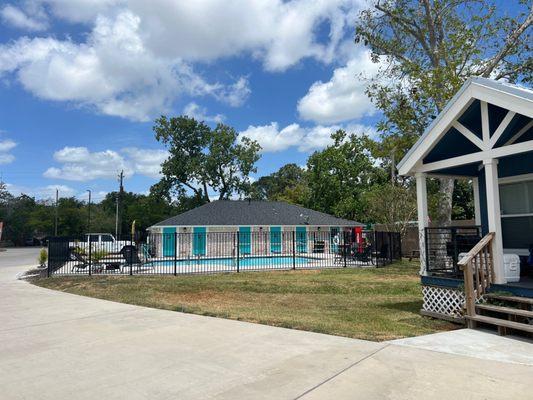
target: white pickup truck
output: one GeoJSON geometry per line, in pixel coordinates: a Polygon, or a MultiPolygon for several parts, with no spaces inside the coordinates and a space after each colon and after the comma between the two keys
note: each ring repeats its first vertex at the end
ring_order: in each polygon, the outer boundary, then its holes
{"type": "Polygon", "coordinates": [[[91,246],[91,251],[104,251],[108,253],[116,253],[120,252],[123,247],[132,243],[129,241],[117,241],[112,234],[106,233],[91,233],[85,235],[83,240],[71,242],[69,244],[70,247],[76,247],[84,250],[88,250],[90,242],[91,246]]]}

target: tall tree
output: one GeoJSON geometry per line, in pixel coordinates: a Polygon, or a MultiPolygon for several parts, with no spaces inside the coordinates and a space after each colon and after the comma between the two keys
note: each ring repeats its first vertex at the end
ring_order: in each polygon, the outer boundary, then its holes
{"type": "Polygon", "coordinates": [[[249,175],[256,171],[255,164],[259,158],[260,147],[256,142],[244,137],[239,140],[237,132],[231,127],[220,123],[213,129],[204,123],[185,116],[169,118],[163,116],[155,121],[154,130],[156,139],[165,145],[169,152],[169,157],[162,165],[163,179],[153,187],[153,191],[169,197],[173,195],[180,197],[192,194],[201,203],[209,202],[209,189],[217,193],[220,200],[229,198],[234,194],[246,194],[249,189],[249,175]]]}
{"type": "Polygon", "coordinates": [[[368,215],[371,221],[385,225],[388,231],[398,232],[404,237],[410,222],[416,219],[417,208],[416,201],[416,193],[414,187],[407,187],[389,182],[385,184],[373,186],[365,195],[367,206],[368,215]]]}
{"type": "MultiPolygon", "coordinates": [[[[386,165],[401,159],[407,151],[468,77],[479,76],[526,82],[531,81],[533,74],[533,60],[531,50],[531,26],[533,22],[533,8],[530,1],[517,1],[512,3],[520,10],[511,16],[504,10],[497,9],[493,2],[488,0],[374,0],[369,8],[361,12],[355,28],[355,41],[363,43],[370,48],[374,62],[381,63],[380,73],[370,83],[367,90],[368,94],[377,107],[383,112],[384,118],[377,126],[381,134],[381,143],[374,148],[375,154],[383,159],[386,165]]],[[[450,222],[452,214],[453,179],[441,178],[440,183],[441,198],[440,207],[444,223],[450,222]]]]}
{"type": "Polygon", "coordinates": [[[386,177],[382,170],[376,167],[373,160],[364,145],[365,139],[354,134],[348,135],[344,130],[339,130],[331,135],[334,143],[323,150],[316,152],[309,157],[307,167],[308,165],[309,200],[307,205],[311,208],[345,218],[357,220],[364,222],[368,220],[365,209],[366,209],[364,194],[372,185],[383,183],[386,177]]]}
{"type": "Polygon", "coordinates": [[[269,175],[260,178],[252,184],[252,188],[251,197],[255,199],[270,200],[280,200],[295,204],[304,204],[306,200],[307,178],[306,171],[301,167],[293,163],[290,163],[283,166],[277,171],[269,175]]]}

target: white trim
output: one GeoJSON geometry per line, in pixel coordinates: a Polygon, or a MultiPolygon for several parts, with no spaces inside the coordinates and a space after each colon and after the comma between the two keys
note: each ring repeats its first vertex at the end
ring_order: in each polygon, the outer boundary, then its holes
{"type": "Polygon", "coordinates": [[[514,143],[517,140],[526,132],[532,127],[533,127],[533,120],[532,120],[527,124],[510,139],[505,143],[505,145],[509,145],[514,143]]]}
{"type": "Polygon", "coordinates": [[[509,124],[516,114],[516,113],[512,111],[508,111],[506,115],[497,128],[494,133],[490,140],[490,148],[493,148],[496,143],[503,133],[508,126],[509,124]]]}
{"type": "Polygon", "coordinates": [[[472,153],[426,164],[422,164],[422,166],[416,168],[416,172],[427,172],[454,167],[477,162],[480,162],[486,159],[499,158],[507,156],[526,152],[533,151],[533,140],[529,140],[529,141],[491,149],[489,150],[472,153]]]}
{"type": "Polygon", "coordinates": [[[493,248],[493,260],[495,279],[495,283],[505,283],[505,277],[503,261],[503,246],[501,222],[499,187],[498,176],[498,159],[488,159],[483,161],[485,168],[486,191],[488,228],[489,232],[494,232],[495,234],[492,244],[493,248]]]}
{"type": "Polygon", "coordinates": [[[425,240],[425,229],[428,225],[429,220],[428,215],[427,192],[426,174],[422,173],[416,173],[417,210],[417,214],[419,234],[420,263],[420,274],[425,276],[426,272],[425,240]]]}
{"type": "Polygon", "coordinates": [[[485,150],[487,149],[487,145],[472,132],[458,121],[453,121],[452,126],[481,150],[485,150]]]}
{"type": "Polygon", "coordinates": [[[533,180],[533,173],[529,173],[527,174],[523,174],[506,177],[499,178],[499,183],[502,184],[515,183],[525,181],[533,180]]]}
{"type": "Polygon", "coordinates": [[[514,87],[517,89],[524,92],[524,95],[516,93],[511,93],[500,89],[500,90],[475,83],[473,85],[474,93],[474,97],[478,99],[497,106],[504,109],[510,110],[533,119],[533,101],[531,98],[533,91],[524,88],[514,87]],[[525,96],[529,92],[529,98],[525,96]]]}
{"type": "Polygon", "coordinates": [[[480,101],[481,112],[482,134],[483,140],[486,144],[490,142],[490,127],[489,123],[488,106],[487,102],[483,101],[480,101]]]}
{"type": "Polygon", "coordinates": [[[533,213],[523,213],[519,214],[503,214],[502,213],[501,218],[512,218],[529,217],[533,217],[533,213]]]}
{"type": "MultiPolygon", "coordinates": [[[[492,104],[533,119],[533,91],[514,85],[506,84],[483,78],[469,78],[452,99],[448,103],[444,109],[428,127],[424,133],[398,165],[399,175],[409,175],[417,171],[416,166],[419,161],[423,159],[447,131],[451,125],[475,99],[492,104]]],[[[482,104],[482,128],[487,120],[483,115],[485,113],[483,103],[482,104]]]]}
{"type": "Polygon", "coordinates": [[[475,218],[475,224],[479,226],[480,224],[481,226],[481,211],[480,200],[479,179],[476,177],[472,179],[473,191],[474,202],[475,218]]]}

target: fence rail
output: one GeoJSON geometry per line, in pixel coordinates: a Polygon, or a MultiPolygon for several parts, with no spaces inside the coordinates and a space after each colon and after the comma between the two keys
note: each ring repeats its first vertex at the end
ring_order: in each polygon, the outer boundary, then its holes
{"type": "Polygon", "coordinates": [[[80,237],[60,237],[50,238],[48,246],[48,275],[67,275],[120,274],[137,275],[168,274],[175,275],[270,270],[308,269],[383,266],[401,258],[401,242],[399,233],[367,231],[359,232],[297,231],[237,232],[152,233],[143,240],[128,238],[119,242],[103,242],[95,238],[91,241],[87,240],[87,235],[80,237]]]}
{"type": "Polygon", "coordinates": [[[470,227],[431,227],[425,228],[425,245],[426,269],[429,274],[460,278],[463,274],[458,265],[458,261],[461,259],[460,255],[469,252],[481,239],[481,228],[478,226],[470,227]]]}

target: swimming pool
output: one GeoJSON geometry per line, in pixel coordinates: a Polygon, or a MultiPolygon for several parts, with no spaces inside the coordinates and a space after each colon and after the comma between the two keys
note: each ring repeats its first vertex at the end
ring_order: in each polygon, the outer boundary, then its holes
{"type": "MultiPolygon", "coordinates": [[[[231,267],[236,268],[237,264],[237,258],[192,258],[191,259],[165,260],[152,261],[145,264],[146,267],[161,268],[179,267],[191,266],[220,267],[231,267]]],[[[281,267],[292,266],[293,264],[301,266],[309,263],[314,258],[298,256],[297,257],[285,256],[254,256],[240,258],[238,263],[240,268],[266,267],[270,266],[277,267],[281,267]]]]}

